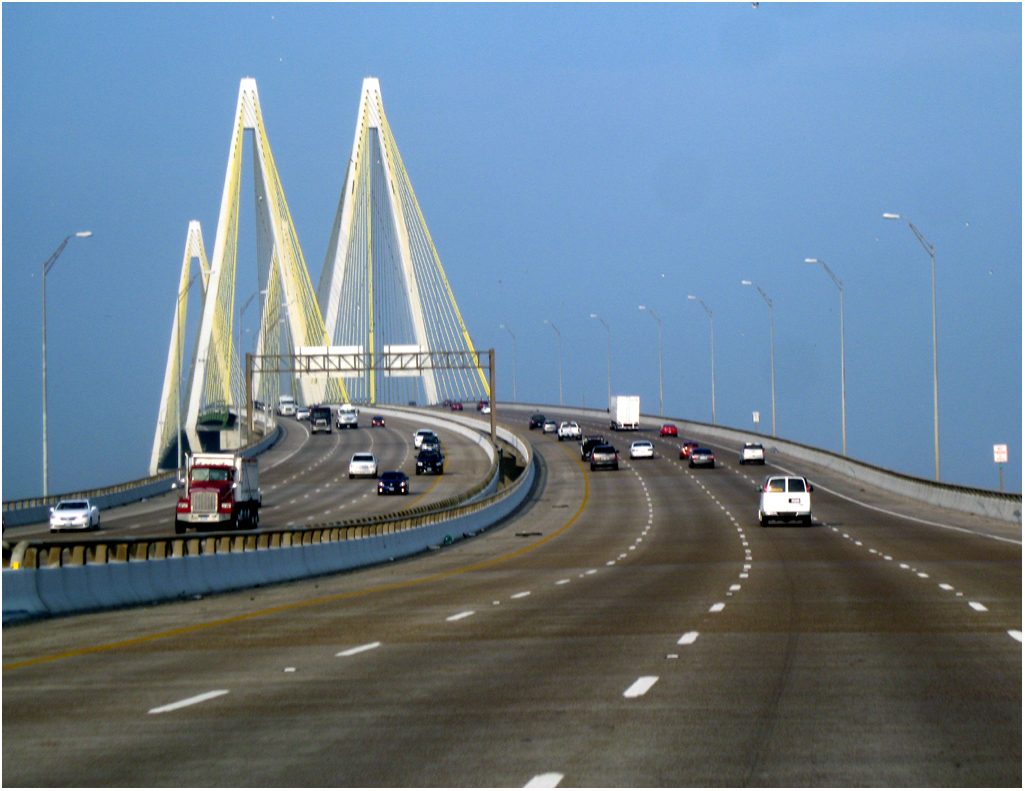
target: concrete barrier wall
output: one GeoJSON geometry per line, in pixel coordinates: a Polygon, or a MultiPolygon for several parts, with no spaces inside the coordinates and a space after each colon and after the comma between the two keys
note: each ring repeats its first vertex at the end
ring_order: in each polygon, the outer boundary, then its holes
{"type": "MultiPolygon", "coordinates": [[[[74,557],[76,549],[63,543],[54,555],[47,554],[27,567],[2,571],[4,624],[46,616],[152,603],[223,592],[349,570],[412,555],[475,534],[497,523],[520,505],[534,485],[535,467],[529,446],[516,435],[503,429],[499,436],[527,460],[525,472],[508,488],[483,500],[432,513],[401,513],[384,520],[364,520],[365,526],[338,527],[322,526],[274,531],[190,535],[184,538],[91,542],[94,556],[79,555],[82,564],[62,565],[65,556],[74,557]]],[[[16,557],[25,558],[30,551],[45,552],[49,542],[22,542],[15,550],[16,557]]],[[[463,425],[458,429],[479,435],[472,425],[463,425]]],[[[464,423],[443,418],[445,423],[464,423]]]]}
{"type": "MultiPolygon", "coordinates": [[[[888,470],[844,456],[791,441],[748,431],[668,417],[642,415],[641,428],[656,429],[666,422],[673,422],[681,433],[681,441],[691,435],[707,438],[724,444],[738,453],[744,442],[761,442],[769,453],[776,453],[818,465],[889,492],[934,505],[1012,523],[1022,524],[1022,493],[1010,493],[932,481],[888,470]]],[[[598,421],[608,422],[608,413],[604,410],[571,408],[573,414],[584,414],[598,421]]],[[[552,412],[552,407],[541,405],[516,405],[521,408],[552,412]]],[[[619,433],[606,430],[606,437],[615,437],[619,433]]],[[[632,435],[625,431],[621,436],[626,440],[632,435]]]]}

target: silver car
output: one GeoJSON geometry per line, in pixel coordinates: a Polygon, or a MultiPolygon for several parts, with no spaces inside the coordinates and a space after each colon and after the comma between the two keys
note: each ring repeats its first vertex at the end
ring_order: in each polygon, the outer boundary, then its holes
{"type": "Polygon", "coordinates": [[[66,530],[100,530],[100,515],[98,507],[92,504],[89,499],[76,499],[74,500],[61,500],[50,512],[49,524],[51,533],[66,530]]]}

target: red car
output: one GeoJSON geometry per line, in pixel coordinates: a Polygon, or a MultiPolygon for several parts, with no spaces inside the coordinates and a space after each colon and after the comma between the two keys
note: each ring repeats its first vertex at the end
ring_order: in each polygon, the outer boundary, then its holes
{"type": "Polygon", "coordinates": [[[695,442],[684,442],[680,451],[680,459],[689,459],[693,450],[697,449],[700,446],[695,442]]]}
{"type": "Polygon", "coordinates": [[[463,411],[464,409],[462,402],[451,402],[451,409],[454,411],[463,411]]]}
{"type": "Polygon", "coordinates": [[[674,437],[678,435],[677,428],[674,424],[663,424],[660,430],[660,436],[674,436],[674,437]]]}
{"type": "Polygon", "coordinates": [[[373,417],[371,422],[372,427],[385,427],[385,418],[379,415],[373,417]]]}

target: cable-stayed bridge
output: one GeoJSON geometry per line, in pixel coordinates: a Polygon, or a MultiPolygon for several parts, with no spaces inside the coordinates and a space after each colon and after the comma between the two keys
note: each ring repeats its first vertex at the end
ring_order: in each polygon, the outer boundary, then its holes
{"type": "Polygon", "coordinates": [[[443,398],[473,399],[490,396],[489,381],[479,363],[386,118],[378,79],[368,77],[363,83],[354,138],[319,287],[314,291],[271,151],[254,79],[241,80],[212,259],[207,260],[200,224],[189,223],[174,310],[166,370],[150,464],[151,473],[175,467],[184,450],[231,446],[241,441],[241,432],[225,428],[242,420],[248,397],[270,405],[283,393],[293,394],[301,403],[436,403],[443,398]],[[307,365],[254,366],[248,385],[234,330],[243,155],[246,131],[251,131],[260,322],[254,358],[304,360],[307,365]],[[201,317],[184,387],[184,330],[191,284],[198,279],[202,301],[201,317]]]}

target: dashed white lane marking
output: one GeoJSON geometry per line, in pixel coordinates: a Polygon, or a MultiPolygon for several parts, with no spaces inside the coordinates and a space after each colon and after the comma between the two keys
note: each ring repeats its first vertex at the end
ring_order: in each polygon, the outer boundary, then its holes
{"type": "Polygon", "coordinates": [[[974,610],[978,612],[987,612],[989,609],[982,604],[977,602],[970,601],[969,606],[974,610]]]}
{"type": "Polygon", "coordinates": [[[1021,643],[1023,640],[1023,635],[1021,631],[1017,630],[1009,630],[1008,633],[1011,637],[1021,643]]]}
{"type": "Polygon", "coordinates": [[[570,582],[570,579],[563,579],[556,581],[555,585],[562,585],[566,584],[570,582]]]}
{"type": "Polygon", "coordinates": [[[658,680],[659,676],[643,676],[633,683],[622,695],[627,698],[634,698],[642,696],[647,693],[658,680]]]}
{"type": "Polygon", "coordinates": [[[694,631],[683,634],[676,644],[681,645],[686,645],[693,644],[696,640],[700,633],[694,631]]]}
{"type": "Polygon", "coordinates": [[[523,787],[528,788],[554,788],[558,786],[564,777],[561,773],[550,772],[535,776],[523,787]]]}
{"type": "Polygon", "coordinates": [[[283,672],[288,673],[292,673],[296,672],[296,668],[294,667],[286,667],[283,672]]]}
{"type": "Polygon", "coordinates": [[[938,585],[942,589],[946,591],[952,591],[954,590],[953,586],[950,585],[946,583],[942,583],[938,585]]]}
{"type": "Polygon", "coordinates": [[[734,592],[737,591],[741,590],[741,585],[739,584],[734,584],[730,586],[729,590],[734,592]]]}
{"type": "Polygon", "coordinates": [[[723,611],[725,608],[725,603],[717,603],[712,605],[709,609],[709,613],[715,613],[723,611]]]}
{"type": "Polygon", "coordinates": [[[168,712],[200,703],[229,693],[229,690],[215,690],[149,710],[148,714],[156,714],[168,712]]]}
{"type": "Polygon", "coordinates": [[[530,595],[531,591],[522,591],[524,592],[519,592],[510,596],[511,599],[517,599],[525,597],[530,595]]]}
{"type": "Polygon", "coordinates": [[[457,621],[466,618],[475,614],[475,611],[466,611],[447,617],[446,620],[450,622],[457,621]]]}
{"type": "Polygon", "coordinates": [[[366,644],[339,652],[334,656],[339,657],[347,657],[378,648],[382,644],[379,642],[374,642],[372,643],[366,644]]]}

